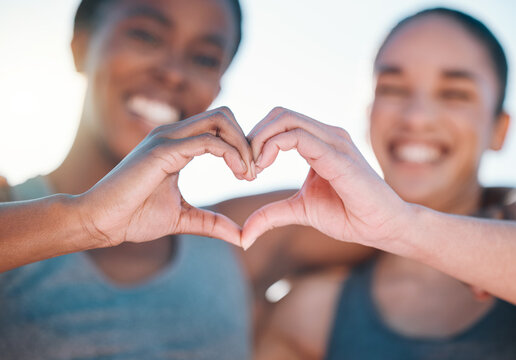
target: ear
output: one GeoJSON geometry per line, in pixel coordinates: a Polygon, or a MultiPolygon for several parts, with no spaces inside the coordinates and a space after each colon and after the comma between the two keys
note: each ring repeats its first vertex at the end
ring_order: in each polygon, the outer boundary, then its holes
{"type": "Polygon", "coordinates": [[[82,73],[84,72],[85,63],[89,44],[90,36],[88,32],[83,30],[75,31],[71,43],[71,48],[73,56],[75,67],[77,72],[82,73]]]}
{"type": "Polygon", "coordinates": [[[495,123],[491,140],[490,149],[496,151],[500,150],[503,146],[509,128],[510,122],[510,115],[503,110],[499,116],[495,119],[495,123]]]}

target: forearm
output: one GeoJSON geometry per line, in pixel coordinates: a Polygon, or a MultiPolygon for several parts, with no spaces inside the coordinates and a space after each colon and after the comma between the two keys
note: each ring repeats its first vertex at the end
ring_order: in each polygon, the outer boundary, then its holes
{"type": "Polygon", "coordinates": [[[477,286],[496,296],[516,304],[516,221],[489,220],[441,213],[419,206],[412,206],[413,217],[407,221],[407,227],[399,242],[395,242],[392,249],[384,249],[402,256],[414,259],[431,266],[469,284],[477,286]]]}
{"type": "Polygon", "coordinates": [[[79,215],[78,209],[73,197],[66,195],[56,195],[31,201],[7,203],[0,204],[0,273],[32,262],[96,247],[98,242],[90,236],[88,231],[84,227],[79,215]]]}

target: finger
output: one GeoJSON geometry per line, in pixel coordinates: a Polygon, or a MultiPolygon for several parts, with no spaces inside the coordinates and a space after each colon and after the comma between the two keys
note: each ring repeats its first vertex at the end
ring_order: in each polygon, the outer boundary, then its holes
{"type": "Polygon", "coordinates": [[[330,181],[343,172],[349,166],[350,158],[343,153],[306,131],[301,129],[297,129],[282,133],[271,138],[264,144],[260,161],[257,165],[261,168],[265,168],[271,165],[275,160],[280,150],[284,152],[295,148],[298,152],[319,175],[326,180],[330,181]]]}
{"type": "Polygon", "coordinates": [[[259,123],[248,136],[249,142],[250,140],[254,158],[258,159],[264,143],[273,136],[288,131],[299,128],[311,133],[327,143],[340,147],[342,143],[350,140],[349,134],[344,130],[337,127],[324,124],[316,120],[290,110],[282,109],[284,111],[278,110],[272,111],[263,121],[259,123]]]}
{"type": "Polygon", "coordinates": [[[379,182],[384,183],[377,173],[371,167],[356,148],[351,144],[345,151],[341,151],[302,129],[296,129],[288,132],[279,134],[268,140],[265,144],[262,152],[263,158],[259,165],[268,166],[274,161],[279,151],[287,151],[291,149],[296,149],[301,156],[306,160],[311,167],[320,177],[329,182],[331,186],[341,199],[355,199],[358,205],[360,201],[355,194],[368,194],[379,182]]]}
{"type": "Polygon", "coordinates": [[[205,133],[190,138],[175,140],[163,140],[164,144],[160,147],[153,148],[154,156],[166,161],[165,164],[170,165],[166,169],[167,173],[171,174],[179,171],[191,161],[194,157],[209,153],[215,156],[223,158],[227,165],[236,177],[241,177],[247,172],[247,167],[242,158],[240,153],[236,148],[219,138],[210,134],[205,133]]]}
{"type": "Polygon", "coordinates": [[[254,179],[254,165],[250,146],[243,132],[231,111],[227,107],[222,107],[187,119],[175,124],[165,125],[156,129],[155,133],[151,136],[158,137],[165,137],[171,139],[178,139],[196,136],[205,133],[219,137],[234,147],[239,151],[247,169],[245,176],[248,180],[254,179]]]}
{"type": "Polygon", "coordinates": [[[264,233],[275,228],[293,224],[308,225],[306,214],[297,199],[296,194],[294,196],[288,199],[275,202],[266,205],[252,213],[246,221],[242,230],[242,246],[245,251],[256,241],[256,239],[264,233]]]}
{"type": "Polygon", "coordinates": [[[221,239],[239,247],[241,246],[241,230],[239,226],[226,216],[214,212],[193,207],[186,203],[185,204],[178,225],[178,233],[185,233],[221,239]]]}
{"type": "Polygon", "coordinates": [[[237,149],[225,142],[221,139],[209,134],[202,134],[197,136],[178,140],[161,138],[136,149],[114,168],[111,172],[89,191],[89,193],[100,186],[104,189],[104,193],[110,194],[116,198],[132,204],[140,204],[160,185],[167,176],[177,173],[195,157],[209,152],[215,156],[224,158],[225,162],[237,178],[241,178],[246,171],[246,167],[237,149]]]}
{"type": "Polygon", "coordinates": [[[282,107],[275,107],[259,122],[258,122],[248,134],[247,136],[248,140],[250,140],[255,137],[255,136],[260,130],[261,129],[279,116],[281,114],[288,110],[282,107]]]}

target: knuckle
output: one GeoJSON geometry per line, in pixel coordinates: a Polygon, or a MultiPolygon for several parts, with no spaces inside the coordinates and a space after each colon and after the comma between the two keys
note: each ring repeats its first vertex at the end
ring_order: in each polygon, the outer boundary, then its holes
{"type": "Polygon", "coordinates": [[[228,117],[223,111],[217,110],[210,118],[212,126],[213,125],[221,125],[229,122],[229,118],[228,117]]]}
{"type": "Polygon", "coordinates": [[[148,136],[151,137],[155,137],[159,135],[164,129],[164,125],[162,125],[154,128],[149,132],[148,136]]]}
{"type": "Polygon", "coordinates": [[[299,128],[296,128],[290,131],[297,137],[302,137],[306,135],[305,131],[299,128]]]}
{"type": "Polygon", "coordinates": [[[211,145],[212,144],[216,141],[215,140],[212,134],[208,133],[204,133],[200,135],[199,136],[200,142],[205,146],[211,145]]]}
{"type": "Polygon", "coordinates": [[[276,106],[271,110],[271,114],[275,116],[279,116],[289,110],[281,106],[276,106]]]}
{"type": "Polygon", "coordinates": [[[157,150],[154,149],[158,149],[162,147],[165,143],[166,138],[158,134],[154,134],[145,145],[145,146],[149,151],[153,153],[157,150]]]}
{"type": "Polygon", "coordinates": [[[344,138],[349,141],[350,139],[351,141],[351,137],[349,133],[349,132],[342,128],[337,126],[332,126],[331,130],[336,134],[339,136],[344,138]]]}
{"type": "Polygon", "coordinates": [[[221,106],[215,109],[218,111],[226,114],[230,114],[232,113],[230,109],[228,108],[230,107],[225,106],[221,106]]]}
{"type": "Polygon", "coordinates": [[[224,106],[217,108],[215,112],[216,117],[219,118],[219,121],[232,123],[231,122],[231,119],[234,117],[232,112],[227,106],[224,106]]]}

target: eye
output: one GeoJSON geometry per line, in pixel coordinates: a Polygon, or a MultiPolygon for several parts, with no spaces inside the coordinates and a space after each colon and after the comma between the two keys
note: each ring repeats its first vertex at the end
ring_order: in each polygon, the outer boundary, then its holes
{"type": "Polygon", "coordinates": [[[409,93],[409,89],[403,86],[387,84],[382,84],[377,86],[376,91],[376,95],[379,96],[384,96],[403,97],[407,96],[409,93]]]}
{"type": "Polygon", "coordinates": [[[216,69],[220,67],[221,61],[216,57],[208,55],[201,54],[197,55],[196,55],[192,58],[194,63],[203,67],[214,69],[216,69]]]}
{"type": "Polygon", "coordinates": [[[127,31],[128,36],[136,40],[149,45],[156,46],[160,45],[162,41],[159,37],[153,34],[149,31],[139,28],[132,28],[127,31]]]}
{"type": "Polygon", "coordinates": [[[458,101],[466,101],[464,102],[471,100],[473,96],[470,92],[464,90],[450,89],[445,89],[447,90],[443,90],[440,92],[440,96],[443,100],[458,101]]]}

